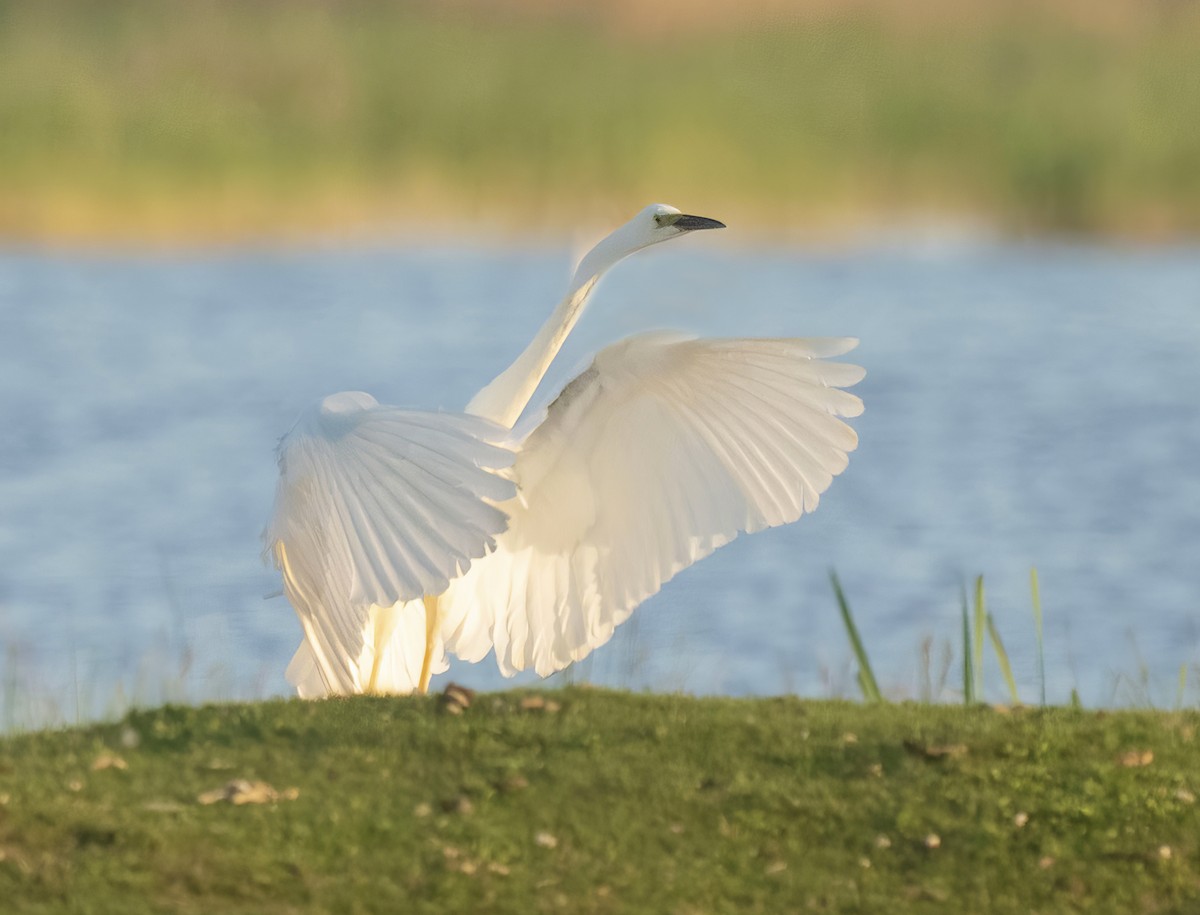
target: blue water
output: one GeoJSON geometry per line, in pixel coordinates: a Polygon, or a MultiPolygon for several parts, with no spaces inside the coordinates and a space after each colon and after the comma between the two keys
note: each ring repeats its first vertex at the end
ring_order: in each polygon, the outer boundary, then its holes
{"type": "MultiPolygon", "coordinates": [[[[1174,703],[1179,667],[1200,659],[1200,250],[921,240],[838,249],[735,251],[727,234],[647,252],[620,266],[602,287],[549,379],[560,384],[594,350],[628,333],[661,326],[708,335],[856,335],[863,340],[853,359],[867,367],[860,448],[813,515],[785,529],[744,538],[675,579],[571,677],[605,684],[728,693],[854,693],[853,664],[826,576],[837,568],[885,690],[896,696],[921,696],[923,668],[936,682],[947,642],[956,654],[942,698],[959,686],[960,588],[980,572],[1025,700],[1037,700],[1039,689],[1028,569],[1039,567],[1046,620],[1047,694],[1064,702],[1075,688],[1088,704],[1174,703]],[[930,665],[920,659],[925,638],[934,640],[930,665]]],[[[138,255],[0,252],[0,671],[10,718],[72,719],[106,713],[128,702],[284,694],[283,669],[299,638],[298,624],[258,552],[276,478],[272,449],[305,404],[333,391],[361,388],[390,403],[457,409],[519,351],[556,301],[569,269],[566,250],[425,247],[397,244],[138,255]]],[[[450,676],[485,688],[502,684],[490,660],[450,676]]],[[[1000,674],[990,656],[985,672],[989,697],[1004,698],[1000,674]]]]}

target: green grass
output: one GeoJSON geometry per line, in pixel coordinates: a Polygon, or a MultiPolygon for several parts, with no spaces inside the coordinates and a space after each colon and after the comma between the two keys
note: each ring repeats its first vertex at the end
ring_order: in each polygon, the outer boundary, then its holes
{"type": "Polygon", "coordinates": [[[961,598],[962,644],[963,700],[966,705],[972,705],[977,701],[976,690],[981,678],[976,672],[976,664],[982,660],[978,657],[973,649],[967,594],[964,588],[961,598]]]}
{"type": "Polygon", "coordinates": [[[1010,661],[1001,637],[990,613],[986,616],[986,623],[989,637],[998,660],[1008,693],[1009,700],[1014,705],[1020,704],[1020,700],[1018,690],[1010,661]]]}
{"type": "Polygon", "coordinates": [[[1040,695],[1041,705],[1046,705],[1046,689],[1043,617],[1041,604],[1039,579],[1036,567],[1032,567],[1030,573],[1031,598],[1037,648],[1040,695]]]}
{"type": "Polygon", "coordinates": [[[574,689],[540,694],[562,706],[557,712],[522,708],[520,693],[484,695],[457,718],[424,697],[167,708],[131,714],[122,723],[0,739],[0,895],[6,912],[765,912],[1185,912],[1200,904],[1200,827],[1195,806],[1198,713],[1190,712],[1089,713],[1057,708],[1001,714],[989,708],[681,697],[574,689]],[[261,779],[299,796],[263,806],[201,805],[197,796],[234,778],[261,779]],[[104,755],[118,755],[128,768],[92,769],[104,755]]]}
{"type": "Polygon", "coordinates": [[[839,611],[858,664],[858,673],[857,678],[864,700],[876,702],[882,701],[882,696],[866,651],[838,577],[835,572],[831,572],[830,577],[839,611]]]}
{"type": "Polygon", "coordinates": [[[1070,4],[973,4],[973,13],[946,14],[882,3],[760,20],[731,18],[723,27],[644,34],[576,17],[441,12],[429,5],[340,2],[187,3],[0,0],[0,236],[61,238],[132,234],[178,237],[249,234],[288,228],[331,230],[364,222],[468,224],[492,218],[560,229],[587,217],[603,225],[650,199],[668,199],[751,225],[818,227],[918,213],[983,219],[1010,229],[1159,235],[1200,230],[1200,93],[1187,89],[1200,51],[1200,11],[1194,4],[1116,3],[1105,16],[1082,15],[1070,4]]]}
{"type": "MultiPolygon", "coordinates": [[[[1022,705],[1011,662],[992,614],[988,611],[983,575],[975,577],[973,611],[969,605],[965,585],[961,595],[962,695],[964,704],[969,706],[983,700],[984,686],[983,669],[985,629],[997,660],[1012,706],[1022,705]]],[[[877,702],[882,699],[865,647],[836,573],[830,573],[836,602],[859,668],[858,682],[864,699],[877,702]]],[[[1037,568],[1031,568],[1030,581],[1037,654],[1041,705],[1046,706],[1043,622],[1037,568]]],[[[1118,677],[1118,687],[1123,681],[1127,686],[1125,698],[1148,708],[1154,705],[1150,684],[1150,671],[1144,660],[1139,657],[1139,672],[1135,685],[1125,677],[1118,677]]],[[[922,651],[922,694],[925,701],[934,700],[931,651],[932,639],[926,639],[922,651]]],[[[1174,708],[1182,708],[1186,694],[1187,668],[1186,664],[1180,666],[1174,708]]],[[[948,655],[939,682],[944,682],[950,659],[948,655]]],[[[1072,705],[1080,705],[1077,694],[1072,689],[1072,705]]]]}

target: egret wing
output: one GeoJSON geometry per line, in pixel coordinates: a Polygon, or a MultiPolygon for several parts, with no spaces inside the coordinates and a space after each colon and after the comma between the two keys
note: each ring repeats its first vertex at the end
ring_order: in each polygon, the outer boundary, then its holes
{"type": "Polygon", "coordinates": [[[791,522],[813,509],[833,478],[845,468],[858,436],[841,418],[861,414],[862,401],[839,388],[855,384],[865,373],[857,366],[822,360],[851,350],[856,339],[691,339],[654,334],[631,338],[601,351],[590,367],[567,386],[523,445],[513,470],[520,492],[502,508],[511,515],[508,529],[497,539],[497,549],[451,585],[443,600],[443,633],[450,651],[475,661],[494,644],[499,665],[506,675],[531,666],[543,676],[581,658],[610,638],[615,627],[676,573],[741,533],[791,522]]]}
{"type": "Polygon", "coordinates": [[[512,465],[513,453],[494,443],[508,431],[478,417],[406,410],[380,405],[367,394],[352,392],[331,396],[306,412],[280,444],[278,452],[281,473],[273,516],[263,537],[282,574],[285,592],[302,621],[311,654],[304,670],[311,681],[314,668],[330,692],[356,692],[365,687],[358,668],[366,628],[372,624],[371,609],[442,593],[450,581],[491,548],[508,519],[496,505],[513,497],[514,483],[495,472],[512,465]]]}

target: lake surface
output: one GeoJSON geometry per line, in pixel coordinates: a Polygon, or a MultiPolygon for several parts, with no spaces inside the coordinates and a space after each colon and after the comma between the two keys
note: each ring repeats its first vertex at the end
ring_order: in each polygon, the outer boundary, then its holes
{"type": "MultiPolygon", "coordinates": [[[[883,688],[894,696],[921,696],[924,669],[936,682],[945,643],[955,651],[944,699],[959,686],[960,588],[980,572],[1025,700],[1038,699],[1037,654],[1029,593],[1029,567],[1039,568],[1044,608],[1048,699],[1063,703],[1075,688],[1087,704],[1174,703],[1180,666],[1200,659],[1200,251],[919,239],[826,250],[738,251],[729,233],[640,254],[608,277],[549,378],[551,394],[594,350],[628,333],[665,326],[704,335],[859,336],[853,360],[867,367],[859,450],[812,515],[787,528],[740,539],[674,580],[570,677],[604,684],[736,694],[854,694],[853,664],[827,577],[838,570],[883,688]],[[932,663],[921,661],[925,638],[933,639],[932,663]]],[[[299,639],[299,627],[259,549],[275,483],[274,445],[306,404],[336,390],[367,390],[384,402],[457,410],[522,348],[558,298],[568,272],[569,251],[543,248],[421,247],[400,243],[146,255],[0,252],[0,680],[8,723],[101,715],[128,702],[285,694],[284,668],[299,639]]],[[[485,689],[503,685],[491,659],[449,675],[485,689]]],[[[984,670],[991,699],[1006,695],[991,655],[984,670]]],[[[1186,701],[1200,697],[1192,675],[1186,701]]]]}

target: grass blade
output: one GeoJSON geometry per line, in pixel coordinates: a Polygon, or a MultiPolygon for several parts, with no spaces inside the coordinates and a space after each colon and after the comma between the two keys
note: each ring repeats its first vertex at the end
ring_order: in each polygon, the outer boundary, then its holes
{"type": "Polygon", "coordinates": [[[975,695],[978,701],[982,701],[983,689],[983,657],[984,635],[986,624],[986,612],[983,575],[978,575],[975,581],[974,606],[973,656],[975,683],[975,695]]]}
{"type": "Polygon", "coordinates": [[[852,618],[852,614],[836,573],[831,570],[830,578],[845,627],[859,666],[858,681],[865,700],[875,702],[883,700],[857,628],[852,618]]]}
{"type": "Polygon", "coordinates": [[[920,665],[918,671],[918,678],[919,684],[918,689],[919,701],[929,705],[933,700],[932,675],[932,656],[931,652],[933,641],[931,636],[925,636],[922,640],[920,648],[920,665]]]}
{"type": "Polygon", "coordinates": [[[1009,658],[994,622],[992,615],[989,612],[986,616],[986,622],[989,635],[1008,689],[1011,703],[1014,706],[1021,705],[1009,658]]]}
{"type": "Polygon", "coordinates": [[[972,659],[970,622],[968,600],[964,584],[961,601],[962,617],[963,665],[963,697],[965,705],[975,704],[975,684],[972,659]]]}
{"type": "Polygon", "coordinates": [[[1176,709],[1178,710],[1183,708],[1185,694],[1187,675],[1187,667],[1186,663],[1181,663],[1179,671],[1176,704],[1176,709]]]}
{"type": "Polygon", "coordinates": [[[1043,621],[1038,574],[1036,567],[1031,567],[1030,576],[1032,601],[1037,643],[1038,664],[1040,691],[1040,703],[1043,708],[1046,704],[1045,664],[1044,655],[1043,630],[1043,621]]]}

